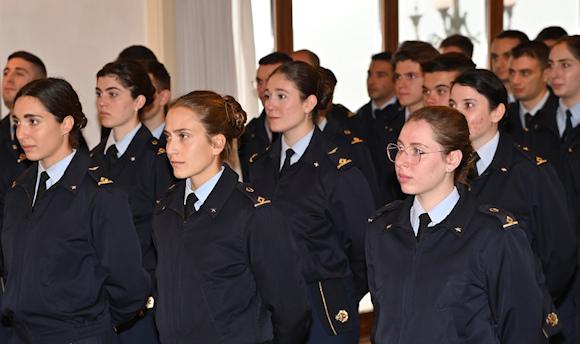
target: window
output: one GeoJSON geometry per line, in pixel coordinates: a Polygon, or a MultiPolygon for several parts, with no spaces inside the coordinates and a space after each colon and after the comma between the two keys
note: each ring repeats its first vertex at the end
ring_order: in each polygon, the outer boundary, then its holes
{"type": "Polygon", "coordinates": [[[504,17],[503,21],[504,29],[513,29],[523,31],[528,35],[530,39],[534,39],[541,30],[548,26],[561,26],[570,34],[577,34],[580,26],[580,0],[559,0],[555,2],[540,0],[504,0],[504,17]]]}

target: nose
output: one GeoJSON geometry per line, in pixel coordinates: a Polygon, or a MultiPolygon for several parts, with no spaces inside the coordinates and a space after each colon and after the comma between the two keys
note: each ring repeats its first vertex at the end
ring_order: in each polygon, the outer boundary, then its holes
{"type": "Polygon", "coordinates": [[[28,132],[23,125],[18,125],[17,127],[16,125],[16,130],[15,135],[18,140],[20,142],[28,136],[28,132]]]}

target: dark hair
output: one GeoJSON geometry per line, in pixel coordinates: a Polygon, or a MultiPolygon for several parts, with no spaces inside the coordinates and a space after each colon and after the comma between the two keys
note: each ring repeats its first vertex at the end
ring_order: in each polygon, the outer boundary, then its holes
{"type": "Polygon", "coordinates": [[[157,61],[153,60],[141,60],[139,61],[144,68],[147,73],[152,75],[154,80],[154,87],[160,87],[157,91],[166,90],[171,90],[171,78],[167,70],[163,64],[157,61]]]}
{"type": "Polygon", "coordinates": [[[320,101],[322,99],[321,92],[321,78],[320,74],[316,68],[304,62],[298,61],[293,61],[289,62],[286,62],[275,69],[270,76],[271,77],[276,74],[280,74],[293,83],[300,93],[301,100],[304,101],[308,96],[313,95],[317,98],[317,103],[312,112],[312,119],[314,123],[317,123],[318,117],[318,112],[322,107],[320,101]]]}
{"type": "Polygon", "coordinates": [[[507,91],[500,79],[491,71],[484,69],[475,69],[475,70],[464,72],[455,79],[454,85],[468,86],[474,89],[488,100],[491,110],[496,109],[499,104],[503,104],[506,105],[508,100],[507,91]]]}
{"type": "Polygon", "coordinates": [[[397,63],[409,60],[421,64],[425,62],[434,58],[441,54],[430,44],[425,42],[419,41],[406,41],[401,44],[399,51],[395,52],[392,61],[393,70],[395,68],[397,63]]]}
{"type": "Polygon", "coordinates": [[[46,78],[47,76],[47,71],[45,65],[41,59],[35,55],[26,51],[16,51],[8,56],[8,61],[14,58],[20,58],[32,64],[38,69],[37,71],[39,75],[40,78],[46,78]]]}
{"type": "Polygon", "coordinates": [[[494,39],[517,39],[521,43],[529,41],[529,39],[527,35],[523,32],[518,30],[504,30],[496,35],[494,39]]]}
{"type": "Polygon", "coordinates": [[[142,45],[132,45],[122,50],[119,54],[117,60],[125,59],[132,60],[149,60],[158,61],[156,55],[148,48],[142,45]]]}
{"type": "Polygon", "coordinates": [[[461,53],[452,52],[439,55],[432,59],[422,63],[422,69],[424,73],[445,72],[457,72],[462,73],[466,71],[475,69],[476,66],[474,62],[461,53]]]}
{"type": "Polygon", "coordinates": [[[433,130],[435,141],[441,145],[445,154],[448,154],[453,151],[458,150],[462,152],[463,157],[454,174],[454,183],[468,184],[468,176],[471,170],[475,168],[475,161],[474,150],[471,144],[469,128],[465,116],[455,109],[445,106],[427,106],[418,110],[411,114],[407,122],[425,120],[433,130]]]}
{"type": "Polygon", "coordinates": [[[264,65],[281,64],[283,63],[292,61],[292,58],[288,55],[282,52],[273,52],[261,58],[258,62],[259,65],[264,65]]]}
{"type": "Polygon", "coordinates": [[[556,40],[557,40],[568,35],[568,34],[566,30],[559,26],[550,26],[541,30],[540,32],[535,39],[535,41],[556,40]]]}
{"type": "Polygon", "coordinates": [[[146,99],[145,104],[142,108],[138,110],[138,116],[145,112],[152,103],[154,98],[155,89],[146,71],[138,62],[131,60],[118,60],[107,64],[102,69],[97,72],[96,78],[108,76],[116,76],[121,84],[130,90],[133,99],[137,98],[139,95],[143,95],[146,99]]]}
{"type": "Polygon", "coordinates": [[[560,44],[565,44],[569,50],[575,58],[580,60],[580,35],[570,35],[572,36],[567,36],[560,39],[554,44],[554,46],[560,44]]]}
{"type": "Polygon", "coordinates": [[[332,103],[333,96],[336,84],[337,84],[337,80],[333,72],[329,69],[322,67],[318,67],[319,72],[321,77],[321,82],[320,99],[318,99],[320,105],[320,109],[327,109],[332,103]]]}
{"type": "Polygon", "coordinates": [[[539,41],[529,41],[520,44],[513,48],[511,53],[513,58],[519,58],[525,56],[538,60],[542,69],[546,68],[548,64],[549,54],[549,48],[543,43],[539,41]]]}
{"type": "Polygon", "coordinates": [[[383,52],[382,52],[372,55],[371,59],[372,61],[376,61],[378,60],[387,62],[391,63],[392,57],[392,53],[387,51],[383,52]]]}
{"type": "Polygon", "coordinates": [[[221,134],[225,136],[226,142],[224,149],[220,154],[220,158],[222,162],[226,162],[233,166],[233,160],[237,152],[237,148],[236,139],[243,135],[247,115],[238,102],[232,97],[227,95],[223,97],[212,91],[193,91],[179,98],[170,104],[170,108],[184,107],[193,111],[197,114],[199,120],[203,125],[209,136],[221,134]]]}
{"type": "Polygon", "coordinates": [[[87,119],[82,110],[82,106],[78,96],[74,89],[67,81],[57,78],[45,78],[30,82],[20,89],[15,98],[15,103],[18,98],[26,96],[34,97],[41,102],[48,112],[54,115],[57,121],[61,124],[67,116],[71,116],[74,120],[74,124],[69,135],[69,143],[71,147],[77,148],[82,136],[81,130],[87,125],[87,119]]]}
{"type": "Polygon", "coordinates": [[[459,34],[454,34],[449,36],[443,40],[440,44],[440,48],[451,47],[451,46],[459,48],[463,53],[466,56],[471,59],[472,58],[474,46],[470,38],[459,34]]]}
{"type": "Polygon", "coordinates": [[[311,61],[313,66],[317,68],[318,67],[320,67],[320,60],[317,54],[316,54],[310,50],[306,49],[303,49],[299,50],[293,52],[295,53],[305,53],[311,61]]]}

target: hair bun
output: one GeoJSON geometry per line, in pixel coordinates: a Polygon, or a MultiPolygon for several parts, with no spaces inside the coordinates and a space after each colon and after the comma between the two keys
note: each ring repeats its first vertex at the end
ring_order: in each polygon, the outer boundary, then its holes
{"type": "Polygon", "coordinates": [[[81,113],[82,118],[80,118],[80,120],[77,124],[78,128],[80,129],[84,129],[86,126],[88,122],[88,120],[84,113],[81,113]]]}
{"type": "Polygon", "coordinates": [[[223,97],[227,119],[229,124],[232,129],[231,133],[233,138],[238,138],[243,134],[247,117],[246,113],[241,106],[232,96],[227,95],[223,97]]]}

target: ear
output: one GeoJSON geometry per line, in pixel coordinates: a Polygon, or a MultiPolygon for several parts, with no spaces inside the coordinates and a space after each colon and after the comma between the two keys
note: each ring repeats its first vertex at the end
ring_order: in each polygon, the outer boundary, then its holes
{"type": "Polygon", "coordinates": [[[134,104],[134,110],[137,112],[145,105],[146,101],[146,97],[143,95],[138,95],[136,99],[135,97],[134,104]]]}
{"type": "Polygon", "coordinates": [[[501,103],[496,107],[496,108],[491,111],[491,121],[494,123],[499,123],[499,122],[503,117],[505,113],[506,109],[505,104],[501,103]]]}
{"type": "Polygon", "coordinates": [[[61,132],[64,136],[64,134],[69,134],[72,130],[74,126],[74,119],[70,114],[63,119],[63,121],[60,126],[61,128],[61,132]]]}
{"type": "Polygon", "coordinates": [[[445,159],[446,165],[446,172],[450,173],[456,170],[459,165],[460,164],[463,157],[462,151],[457,149],[457,150],[452,151],[446,155],[445,159]]]}
{"type": "Polygon", "coordinates": [[[219,156],[224,149],[226,144],[226,139],[224,135],[222,134],[217,134],[210,138],[210,143],[212,148],[212,152],[215,156],[219,156]]]}
{"type": "Polygon", "coordinates": [[[315,107],[317,105],[318,101],[315,95],[309,95],[303,102],[303,109],[306,114],[311,113],[315,107]]]}
{"type": "Polygon", "coordinates": [[[166,89],[159,91],[157,95],[159,98],[160,105],[163,107],[167,104],[168,104],[171,98],[171,91],[167,89],[166,89]]]}

